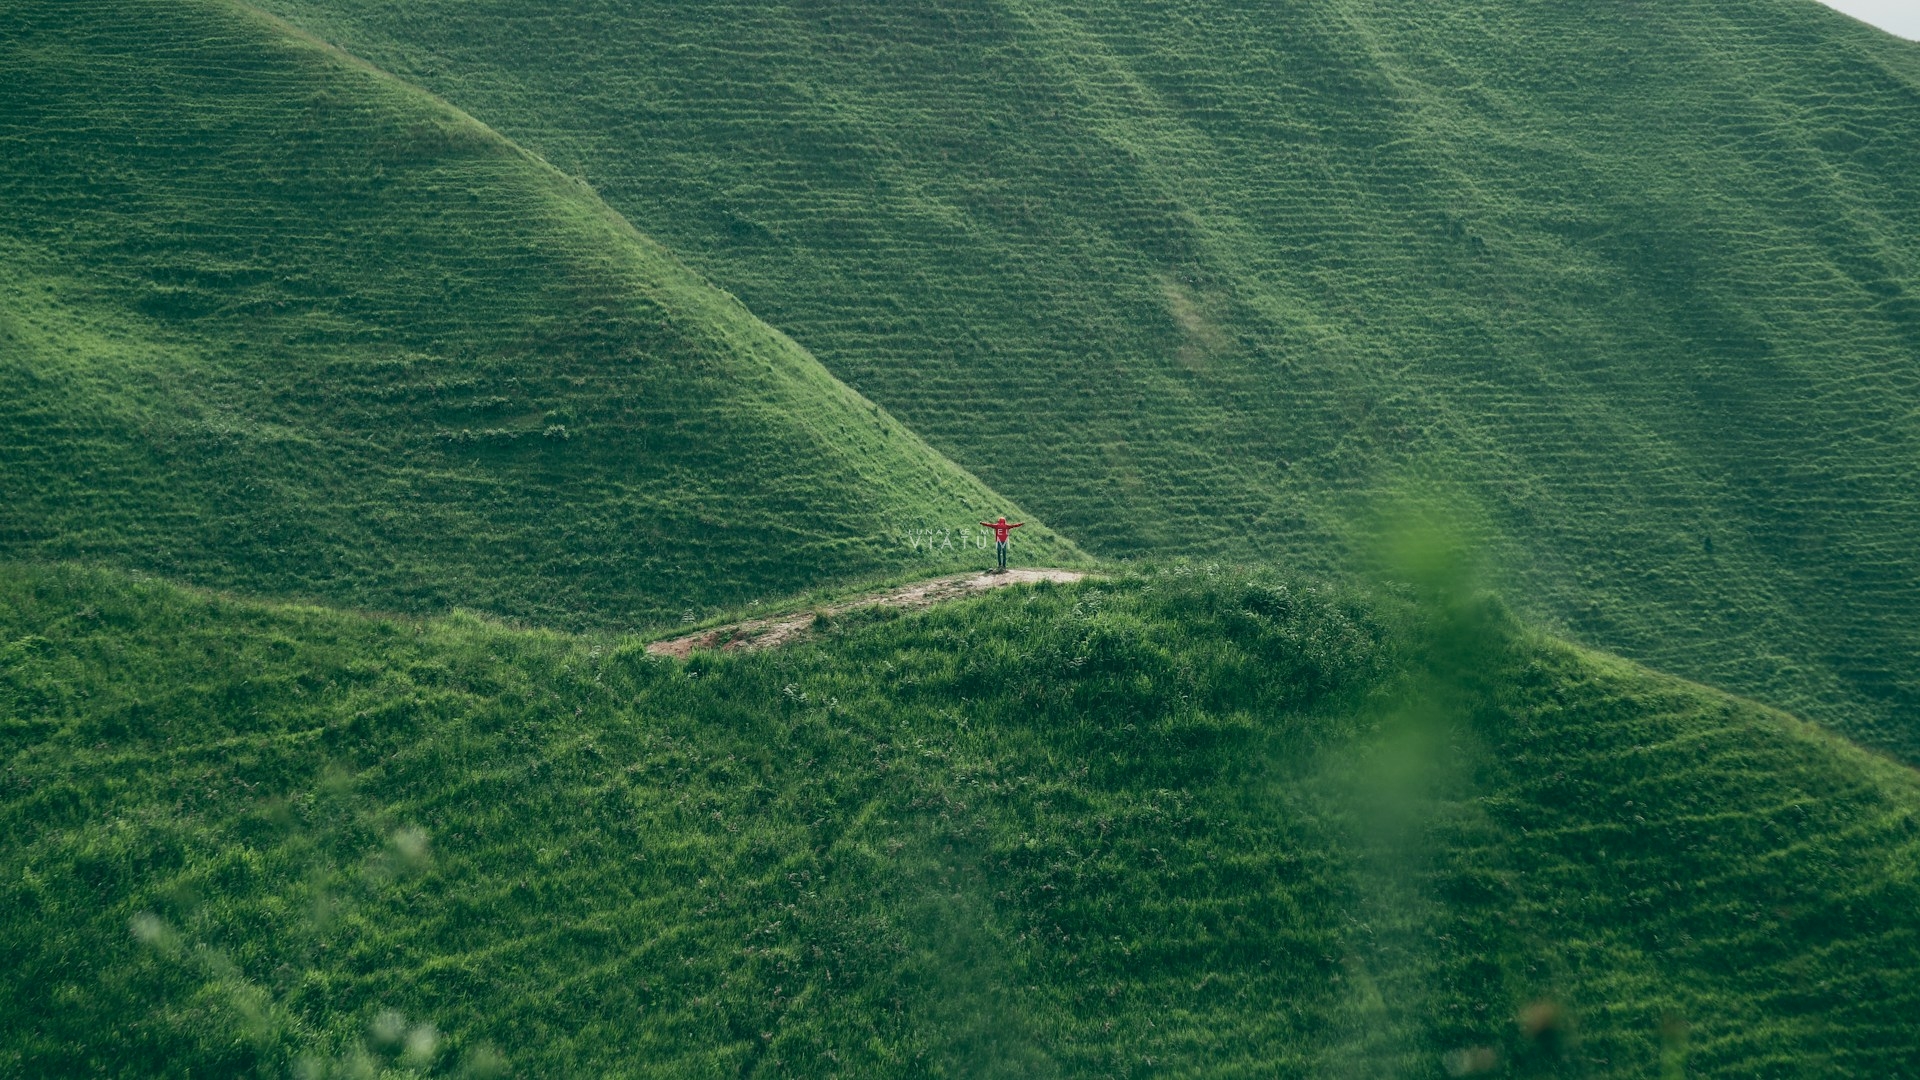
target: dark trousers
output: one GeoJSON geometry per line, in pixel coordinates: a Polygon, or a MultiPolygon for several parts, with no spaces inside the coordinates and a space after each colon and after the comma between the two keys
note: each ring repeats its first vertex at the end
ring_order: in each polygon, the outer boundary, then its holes
{"type": "Polygon", "coordinates": [[[1005,569],[1007,565],[1008,541],[996,541],[998,565],[999,569],[1005,569]]]}

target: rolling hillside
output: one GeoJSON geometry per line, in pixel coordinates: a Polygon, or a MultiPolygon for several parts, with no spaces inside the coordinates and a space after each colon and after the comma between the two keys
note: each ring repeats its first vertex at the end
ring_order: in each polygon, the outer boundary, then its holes
{"type": "Polygon", "coordinates": [[[1355,512],[1381,485],[1448,477],[1484,507],[1526,614],[1587,641],[1792,709],[1913,759],[1920,755],[1920,638],[1915,364],[1920,333],[1920,50],[1803,0],[1609,0],[1600,4],[1048,0],[619,4],[588,0],[268,0],[273,10],[471,111],[569,171],[958,462],[1104,556],[1167,551],[1341,566],[1355,512]]]}
{"type": "Polygon", "coordinates": [[[636,641],[506,629],[468,616],[415,622],[232,601],[99,571],[0,564],[0,732],[6,758],[0,873],[0,1070],[11,1075],[777,1076],[1890,1077],[1920,1069],[1911,1022],[1920,978],[1920,791],[1912,775],[1780,714],[1519,631],[1485,608],[1416,609],[1268,574],[1185,570],[999,593],[897,618],[878,608],[815,643],[773,652],[656,660],[636,641]]]}
{"type": "MultiPolygon", "coordinates": [[[[13,0],[0,18],[0,896],[0,1075],[144,1077],[1861,1077],[1920,1075],[1920,778],[1816,724],[1556,637],[1608,642],[1917,757],[1913,551],[1920,52],[1785,0],[1692,0],[1678,5],[1113,3],[1107,0],[652,5],[596,0],[272,0],[306,30],[232,0],[13,0]],[[858,581],[911,580],[984,563],[965,525],[1014,506],[976,474],[1103,553],[1150,557],[917,609],[835,602],[858,581]],[[1486,528],[1517,618],[1412,525],[1357,543],[1386,491],[1486,528]],[[761,652],[650,653],[675,633],[790,618],[797,639],[761,652]]],[[[1018,549],[1032,562],[1092,562],[1037,523],[1018,549]]]]}
{"type": "MultiPolygon", "coordinates": [[[[850,579],[981,565],[979,551],[929,550],[924,534],[1011,507],[620,219],[589,192],[457,111],[235,3],[10,2],[0,37],[0,554],[106,562],[210,586],[386,610],[444,611],[454,604],[552,625],[637,626],[850,579]]],[[[1075,553],[1036,525],[1026,547],[1038,558],[1071,560],[1075,553]]]]}

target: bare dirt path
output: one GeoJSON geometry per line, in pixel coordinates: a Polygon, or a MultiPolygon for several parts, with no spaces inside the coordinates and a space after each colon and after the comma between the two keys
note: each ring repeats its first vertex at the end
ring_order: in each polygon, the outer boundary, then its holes
{"type": "Polygon", "coordinates": [[[1087,575],[1077,570],[1015,568],[1002,572],[973,572],[932,579],[814,609],[734,623],[676,638],[653,642],[646,647],[649,653],[686,659],[696,649],[761,649],[781,646],[805,634],[819,614],[836,615],[864,607],[881,606],[916,609],[1010,585],[1048,581],[1066,583],[1080,580],[1087,575]]]}

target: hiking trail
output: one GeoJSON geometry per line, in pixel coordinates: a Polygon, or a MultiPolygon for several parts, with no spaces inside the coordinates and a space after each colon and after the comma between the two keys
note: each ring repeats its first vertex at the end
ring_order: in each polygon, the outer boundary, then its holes
{"type": "Polygon", "coordinates": [[[786,644],[804,635],[820,615],[832,616],[867,607],[884,606],[919,610],[946,601],[979,594],[1003,586],[1047,581],[1070,584],[1087,576],[1081,571],[1052,568],[1017,568],[999,572],[971,572],[927,580],[811,609],[732,623],[683,636],[649,643],[647,653],[686,659],[697,649],[766,649],[786,644]]]}

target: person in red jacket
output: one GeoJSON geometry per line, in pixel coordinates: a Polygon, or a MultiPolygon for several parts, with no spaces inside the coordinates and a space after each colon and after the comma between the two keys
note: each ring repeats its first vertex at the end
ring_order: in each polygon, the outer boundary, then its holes
{"type": "Polygon", "coordinates": [[[1004,571],[1007,566],[1008,543],[1011,529],[1022,527],[1023,523],[1009,523],[1003,515],[995,523],[980,522],[980,526],[994,530],[998,562],[998,569],[1004,571]]]}

